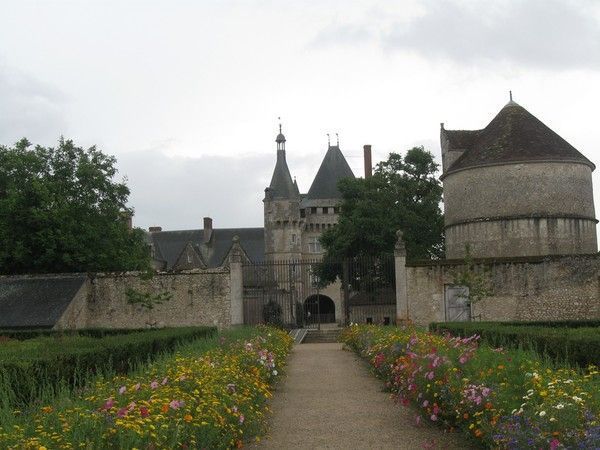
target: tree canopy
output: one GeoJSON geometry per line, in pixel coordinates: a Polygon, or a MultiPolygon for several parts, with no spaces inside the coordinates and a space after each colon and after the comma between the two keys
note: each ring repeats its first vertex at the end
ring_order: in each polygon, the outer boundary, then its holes
{"type": "Polygon", "coordinates": [[[24,138],[12,147],[0,146],[0,274],[28,273],[141,270],[149,268],[149,253],[144,240],[143,231],[139,229],[130,230],[126,220],[133,212],[126,204],[130,192],[124,181],[116,181],[116,159],[103,153],[94,147],[85,150],[74,145],[73,141],[60,139],[56,148],[33,146],[24,138]]]}
{"type": "Polygon", "coordinates": [[[372,176],[368,178],[346,179],[341,180],[338,185],[343,197],[338,225],[326,230],[321,237],[321,243],[326,251],[325,260],[334,261],[345,257],[366,256],[374,256],[393,252],[397,230],[402,230],[406,244],[408,259],[435,259],[443,256],[443,218],[440,206],[442,198],[442,187],[436,176],[437,166],[431,153],[422,147],[415,147],[407,151],[404,157],[396,153],[391,153],[388,159],[378,164],[372,176]]]}

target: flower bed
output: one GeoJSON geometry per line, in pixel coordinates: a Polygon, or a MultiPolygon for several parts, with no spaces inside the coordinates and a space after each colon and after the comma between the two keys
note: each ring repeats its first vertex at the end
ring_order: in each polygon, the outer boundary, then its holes
{"type": "Polygon", "coordinates": [[[277,378],[292,344],[291,338],[283,331],[261,327],[245,339],[239,339],[228,343],[224,337],[210,349],[199,354],[191,352],[175,354],[147,367],[137,375],[115,377],[109,380],[98,382],[78,398],[44,406],[34,413],[12,423],[0,426],[0,448],[156,448],[224,448],[241,447],[249,438],[260,434],[264,424],[265,402],[271,395],[271,384],[277,378]]]}
{"type": "Polygon", "coordinates": [[[405,406],[412,405],[416,411],[416,423],[422,420],[440,423],[449,428],[459,428],[487,447],[516,449],[527,448],[597,448],[600,444],[600,375],[596,367],[591,366],[585,370],[555,367],[544,361],[534,353],[516,349],[507,350],[478,344],[478,336],[456,338],[428,333],[409,328],[396,328],[361,325],[349,327],[342,335],[343,342],[369,360],[379,378],[383,378],[395,397],[405,406]]]}

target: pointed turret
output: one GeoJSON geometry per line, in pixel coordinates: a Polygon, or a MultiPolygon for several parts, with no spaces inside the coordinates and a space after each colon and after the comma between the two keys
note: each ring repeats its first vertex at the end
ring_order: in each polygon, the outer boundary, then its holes
{"type": "Polygon", "coordinates": [[[280,131],[276,139],[277,147],[277,158],[275,167],[269,187],[267,189],[267,195],[274,199],[289,199],[296,198],[298,194],[297,188],[294,184],[286,160],[285,145],[286,139],[282,132],[280,123],[280,131]]]}
{"type": "Polygon", "coordinates": [[[307,199],[337,199],[342,197],[337,187],[338,181],[343,178],[355,178],[353,173],[338,145],[333,146],[329,145],[328,150],[324,158],[307,195],[307,199]]]}

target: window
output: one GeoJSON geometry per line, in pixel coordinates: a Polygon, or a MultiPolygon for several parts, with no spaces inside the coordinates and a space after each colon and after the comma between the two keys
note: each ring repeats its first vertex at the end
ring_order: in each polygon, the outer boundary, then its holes
{"type": "Polygon", "coordinates": [[[317,207],[311,207],[311,214],[317,214],[317,207]]]}
{"type": "Polygon", "coordinates": [[[329,207],[323,207],[323,214],[329,214],[329,207]]]}
{"type": "Polygon", "coordinates": [[[189,254],[187,256],[187,263],[190,264],[192,263],[192,256],[193,255],[189,254]]]}
{"type": "Polygon", "coordinates": [[[291,237],[291,239],[292,243],[296,243],[296,234],[292,234],[291,237]]]}
{"type": "Polygon", "coordinates": [[[305,218],[306,214],[306,210],[304,209],[300,209],[300,216],[301,218],[305,218]]]}
{"type": "Polygon", "coordinates": [[[382,324],[386,325],[390,325],[390,317],[386,317],[388,316],[384,317],[384,323],[382,324]]]}
{"type": "Polygon", "coordinates": [[[308,249],[309,253],[322,253],[322,248],[320,242],[319,242],[317,237],[311,237],[313,238],[309,238],[308,245],[308,249]]]}
{"type": "Polygon", "coordinates": [[[371,317],[367,317],[366,319],[366,323],[369,324],[373,324],[373,318],[371,317]]]}

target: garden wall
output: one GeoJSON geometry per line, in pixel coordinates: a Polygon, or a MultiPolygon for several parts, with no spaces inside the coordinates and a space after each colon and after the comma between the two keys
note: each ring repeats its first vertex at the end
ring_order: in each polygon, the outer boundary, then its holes
{"type": "Polygon", "coordinates": [[[144,281],[135,273],[96,275],[89,276],[85,283],[85,294],[76,297],[54,327],[58,329],[89,328],[129,328],[189,326],[206,325],[224,327],[231,325],[230,270],[211,269],[186,273],[173,273],[157,274],[150,280],[144,281]],[[152,293],[167,292],[173,295],[171,299],[150,309],[134,304],[128,304],[127,289],[134,289],[139,292],[148,292],[152,293]]]}
{"type": "MultiPolygon", "coordinates": [[[[596,255],[545,257],[477,260],[476,271],[486,271],[493,294],[473,306],[473,314],[476,320],[535,320],[600,319],[600,258],[596,255]]],[[[445,261],[411,264],[406,265],[406,284],[407,288],[406,305],[398,304],[398,318],[408,318],[418,324],[424,325],[434,321],[446,321],[445,287],[453,284],[455,274],[461,270],[462,260],[445,260],[445,261]]]]}

